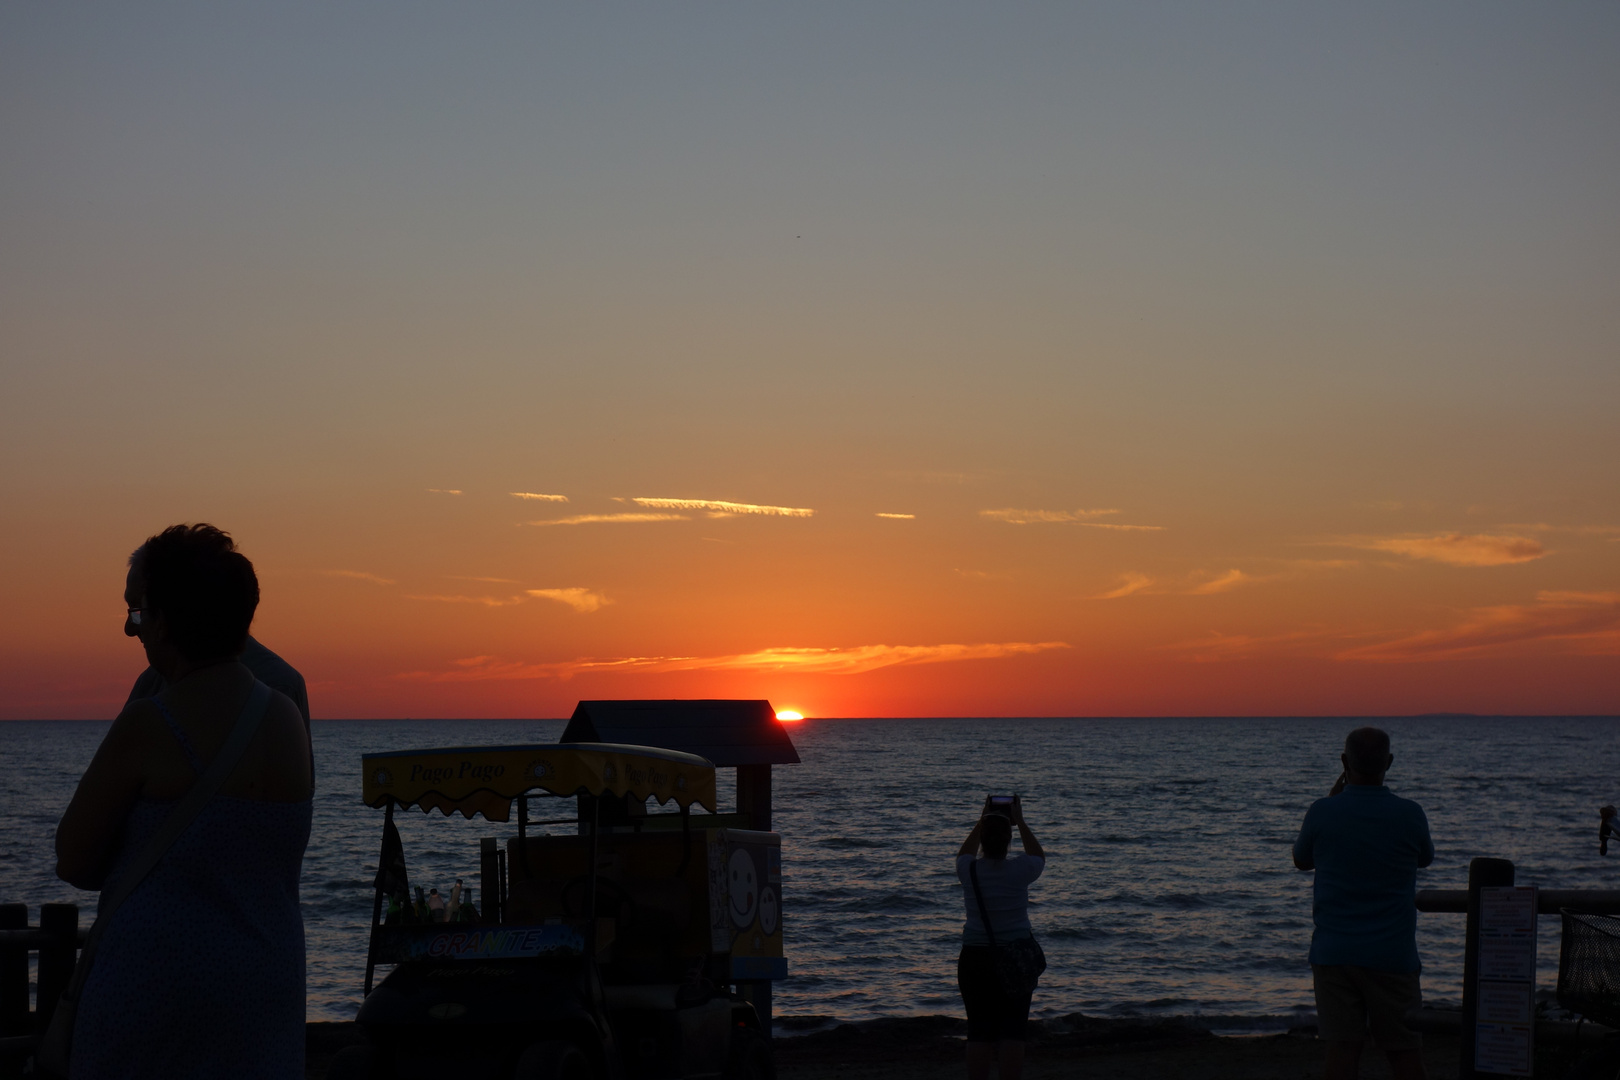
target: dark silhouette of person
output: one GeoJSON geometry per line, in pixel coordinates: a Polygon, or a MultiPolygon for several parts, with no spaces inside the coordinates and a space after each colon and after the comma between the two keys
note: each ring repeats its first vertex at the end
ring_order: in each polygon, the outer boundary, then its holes
{"type": "Polygon", "coordinates": [[[1405,1013],[1421,1004],[1420,961],[1416,946],[1415,872],[1433,862],[1434,850],[1425,813],[1416,802],[1395,796],[1383,782],[1393,759],[1387,733],[1367,726],[1348,734],[1341,759],[1344,771],[1327,796],[1310,806],[1293,849],[1294,864],[1302,871],[1315,871],[1313,914],[1315,926],[1310,953],[1320,1037],[1328,1044],[1323,1080],[1352,1080],[1359,1075],[1360,1056],[1368,1036],[1386,1054],[1395,1080],[1424,1080],[1421,1035],[1406,1027],[1405,1013]]]}

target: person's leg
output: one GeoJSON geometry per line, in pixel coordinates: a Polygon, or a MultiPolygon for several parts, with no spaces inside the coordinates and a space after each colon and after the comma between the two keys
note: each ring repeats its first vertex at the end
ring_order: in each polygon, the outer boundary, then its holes
{"type": "Polygon", "coordinates": [[[1326,1044],[1326,1057],[1323,1076],[1325,1080],[1358,1080],[1363,1046],[1363,1042],[1353,1042],[1333,1041],[1326,1044]]]}
{"type": "Polygon", "coordinates": [[[999,1042],[999,1080],[1021,1080],[1025,1057],[1025,1041],[1008,1039],[999,1042]]]}
{"type": "Polygon", "coordinates": [[[1318,1016],[1318,1038],[1327,1044],[1323,1080],[1355,1080],[1359,1073],[1359,1066],[1367,1025],[1365,1006],[1358,987],[1352,977],[1352,969],[1339,965],[1312,965],[1313,987],[1318,1016]]]}
{"type": "Polygon", "coordinates": [[[1387,1051],[1387,1055],[1393,1080],[1426,1080],[1425,1066],[1421,1049],[1387,1051]]]}
{"type": "Polygon", "coordinates": [[[1349,973],[1361,987],[1367,1004],[1369,1030],[1376,1044],[1388,1058],[1392,1075],[1398,1080],[1426,1080],[1422,1052],[1422,1035],[1408,1027],[1407,1017],[1421,1006],[1421,989],[1419,972],[1401,973],[1352,968],[1349,973]]]}
{"type": "Polygon", "coordinates": [[[968,1041],[967,1046],[967,1059],[969,1080],[988,1080],[992,1060],[997,1044],[991,1043],[968,1041]]]}

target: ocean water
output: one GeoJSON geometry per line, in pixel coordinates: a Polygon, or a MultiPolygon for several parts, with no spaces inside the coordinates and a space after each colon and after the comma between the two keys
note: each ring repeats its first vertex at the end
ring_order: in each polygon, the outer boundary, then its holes
{"type": "MultiPolygon", "coordinates": [[[[784,845],[783,913],[790,978],[776,985],[776,1015],[857,1019],[960,1011],[953,968],[964,907],[952,860],[986,793],[1019,793],[1048,858],[1047,871],[1032,888],[1031,918],[1051,964],[1034,999],[1036,1015],[1200,1015],[1231,1029],[1274,1027],[1310,1011],[1310,876],[1292,869],[1289,849],[1305,809],[1336,778],[1342,737],[1357,721],[1313,719],[809,720],[790,729],[804,763],[775,770],[775,823],[784,845]]],[[[1597,806],[1620,801],[1620,718],[1436,719],[1380,719],[1394,739],[1390,787],[1426,807],[1438,852],[1419,887],[1461,887],[1475,855],[1513,859],[1521,883],[1574,889],[1620,886],[1620,854],[1600,859],[1596,844],[1597,806]]],[[[440,746],[554,741],[563,726],[559,721],[412,721],[316,721],[318,792],[302,890],[308,949],[309,1018],[349,1019],[358,1007],[382,814],[359,802],[359,757],[364,752],[440,746]]],[[[12,722],[0,724],[5,767],[0,773],[0,902],[42,902],[96,900],[53,878],[51,849],[54,826],[107,725],[103,723],[12,722]]],[[[516,827],[412,812],[398,815],[412,882],[446,889],[456,876],[476,880],[478,836],[508,836],[516,827]]],[[[1460,1001],[1463,921],[1461,915],[1419,915],[1425,1000],[1442,1006],[1460,1001]]],[[[1540,929],[1540,987],[1555,986],[1558,920],[1544,917],[1540,929]]],[[[721,809],[733,802],[732,771],[721,770],[721,809]]]]}

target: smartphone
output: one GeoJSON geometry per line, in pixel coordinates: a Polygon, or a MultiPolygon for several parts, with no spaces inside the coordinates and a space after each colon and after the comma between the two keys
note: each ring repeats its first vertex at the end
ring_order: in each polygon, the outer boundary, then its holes
{"type": "Polygon", "coordinates": [[[1014,801],[1012,796],[991,796],[990,801],[990,806],[993,811],[1003,811],[1010,814],[1014,801]]]}

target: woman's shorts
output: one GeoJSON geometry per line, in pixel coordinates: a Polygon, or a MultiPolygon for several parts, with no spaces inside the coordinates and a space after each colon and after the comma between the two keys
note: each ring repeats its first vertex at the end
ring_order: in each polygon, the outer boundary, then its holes
{"type": "Polygon", "coordinates": [[[958,984],[967,1014],[969,1042],[989,1043],[1003,1040],[1024,1041],[1032,994],[1027,993],[1016,996],[1007,995],[1000,988],[994,969],[994,949],[989,946],[963,946],[959,955],[958,966],[958,984]]]}

